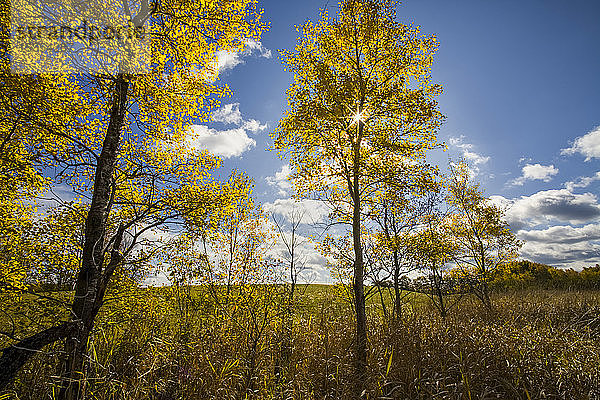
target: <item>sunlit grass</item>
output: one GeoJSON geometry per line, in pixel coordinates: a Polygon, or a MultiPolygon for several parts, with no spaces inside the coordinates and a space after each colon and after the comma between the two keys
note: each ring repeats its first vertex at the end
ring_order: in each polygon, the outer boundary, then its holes
{"type": "MultiPolygon", "coordinates": [[[[175,297],[171,288],[144,289],[144,296],[132,296],[125,304],[109,303],[101,315],[90,348],[87,393],[101,399],[251,398],[335,399],[348,397],[352,375],[353,315],[348,301],[342,300],[336,287],[323,285],[300,285],[290,326],[277,317],[270,319],[257,342],[255,364],[251,370],[249,341],[253,332],[252,318],[260,318],[262,304],[256,303],[250,311],[240,304],[223,313],[211,303],[204,287],[193,287],[186,319],[181,312],[181,299],[175,297]]],[[[495,309],[490,313],[474,299],[467,297],[442,320],[424,295],[407,296],[404,306],[406,313],[399,323],[383,317],[379,296],[372,296],[367,305],[369,312],[369,378],[367,384],[369,398],[501,398],[505,399],[548,398],[593,399],[600,385],[600,292],[521,291],[493,295],[495,309]]],[[[61,355],[61,344],[37,356],[20,374],[15,387],[23,398],[50,398],[61,355]]]]}

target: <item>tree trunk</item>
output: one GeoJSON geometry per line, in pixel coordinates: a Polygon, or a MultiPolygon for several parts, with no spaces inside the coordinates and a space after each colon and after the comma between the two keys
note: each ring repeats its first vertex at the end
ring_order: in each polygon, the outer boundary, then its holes
{"type": "Polygon", "coordinates": [[[377,288],[380,299],[380,301],[382,308],[383,313],[385,322],[386,321],[388,321],[388,313],[384,298],[382,289],[381,288],[381,284],[379,281],[377,284],[377,288]]]}
{"type": "Polygon", "coordinates": [[[245,378],[245,383],[244,398],[253,397],[254,389],[255,376],[257,356],[258,354],[257,350],[258,346],[258,342],[260,339],[260,335],[256,338],[252,337],[248,356],[249,360],[249,364],[247,374],[245,378]]]}
{"type": "Polygon", "coordinates": [[[84,371],[84,359],[88,340],[93,328],[95,318],[101,305],[106,287],[115,268],[107,268],[103,276],[102,269],[104,264],[107,221],[110,210],[113,176],[117,159],[122,126],[124,121],[129,83],[121,73],[116,78],[109,124],[95,171],[94,185],[91,205],[85,222],[85,237],[82,258],[82,264],[77,279],[72,309],[73,320],[81,322],[80,329],[65,342],[65,348],[68,358],[65,366],[64,383],[58,398],[62,400],[75,400],[79,398],[81,388],[80,379],[84,371]]]}
{"type": "Polygon", "coordinates": [[[16,374],[24,365],[29,359],[44,347],[70,335],[76,330],[76,324],[72,322],[66,322],[60,325],[46,329],[31,336],[10,347],[3,349],[0,359],[0,392],[6,389],[8,385],[12,382],[16,374]]]}
{"type": "Polygon", "coordinates": [[[400,266],[398,260],[398,253],[395,249],[393,253],[394,273],[394,283],[393,281],[394,289],[394,314],[396,321],[400,321],[402,317],[402,305],[400,301],[401,299],[401,292],[399,286],[400,270],[400,266]]]}
{"type": "MultiPolygon", "coordinates": [[[[92,203],[86,220],[85,237],[81,268],[77,279],[72,309],[72,321],[47,329],[31,336],[8,348],[2,350],[2,357],[0,357],[0,391],[5,389],[12,381],[15,375],[33,355],[44,347],[66,337],[65,346],[69,359],[65,365],[65,385],[59,394],[60,399],[76,400],[79,395],[79,384],[76,379],[83,371],[83,361],[89,335],[93,327],[94,319],[100,308],[106,288],[117,265],[117,258],[112,259],[110,264],[102,275],[102,267],[104,260],[104,242],[111,191],[111,185],[116,159],[121,130],[124,120],[129,82],[120,74],[115,81],[115,89],[108,130],[98,162],[95,175],[92,203]]],[[[117,235],[113,249],[118,247],[123,235],[123,226],[117,235]]]]}
{"type": "Polygon", "coordinates": [[[355,380],[355,389],[354,394],[356,398],[360,398],[362,394],[366,377],[367,355],[367,335],[364,284],[364,273],[363,256],[361,240],[361,226],[360,213],[361,209],[359,183],[360,155],[360,140],[362,136],[362,124],[359,120],[358,125],[359,133],[354,148],[353,183],[352,193],[353,199],[353,212],[352,223],[353,245],[355,258],[353,269],[353,281],[354,301],[356,316],[355,380]]]}
{"type": "Polygon", "coordinates": [[[440,273],[439,277],[437,273],[435,267],[433,267],[434,269],[433,280],[434,278],[434,286],[435,294],[438,298],[439,306],[438,308],[440,312],[441,318],[445,319],[447,315],[447,311],[446,306],[444,300],[444,294],[442,289],[443,281],[440,273]]]}
{"type": "Polygon", "coordinates": [[[488,279],[489,279],[484,247],[482,242],[479,237],[479,251],[481,259],[480,262],[480,267],[482,279],[481,285],[481,289],[482,301],[484,305],[488,310],[492,310],[492,306],[491,299],[489,293],[488,279]]]}
{"type": "Polygon", "coordinates": [[[445,307],[444,297],[441,288],[437,285],[436,292],[438,297],[439,305],[440,316],[444,319],[446,318],[447,314],[446,305],[445,307]]]}
{"type": "Polygon", "coordinates": [[[295,247],[294,238],[294,231],[292,231],[292,236],[290,256],[291,256],[290,267],[290,275],[291,283],[288,301],[289,304],[292,305],[294,298],[297,276],[296,274],[294,254],[295,252],[294,245],[295,247]]]}
{"type": "Polygon", "coordinates": [[[482,299],[485,306],[488,310],[492,310],[492,304],[489,292],[489,286],[486,278],[485,277],[482,283],[482,299]]]}

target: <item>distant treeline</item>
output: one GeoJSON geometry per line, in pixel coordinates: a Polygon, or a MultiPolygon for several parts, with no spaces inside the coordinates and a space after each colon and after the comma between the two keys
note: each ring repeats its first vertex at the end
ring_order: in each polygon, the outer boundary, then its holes
{"type": "Polygon", "coordinates": [[[572,269],[561,269],[546,265],[525,260],[509,262],[505,267],[497,270],[491,283],[491,287],[496,290],[533,288],[544,289],[600,289],[600,265],[584,268],[580,271],[576,271],[572,269]]]}
{"type": "MultiPolygon", "coordinates": [[[[594,289],[600,290],[600,265],[584,268],[580,271],[558,268],[547,265],[526,260],[512,261],[500,267],[489,276],[489,286],[491,291],[500,292],[517,289],[561,289],[565,290],[594,289]]],[[[465,294],[473,291],[473,287],[480,283],[477,279],[463,273],[457,268],[453,268],[443,274],[438,285],[441,295],[465,294]]],[[[403,275],[399,280],[399,286],[401,290],[431,294],[435,294],[432,288],[430,276],[423,275],[413,279],[403,275]]],[[[385,281],[375,284],[383,287],[393,287],[392,281],[385,281]]]]}

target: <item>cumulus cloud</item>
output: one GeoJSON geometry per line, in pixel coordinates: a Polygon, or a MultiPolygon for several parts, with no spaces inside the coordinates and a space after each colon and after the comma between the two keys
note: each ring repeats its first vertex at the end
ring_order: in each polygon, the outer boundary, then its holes
{"type": "Polygon", "coordinates": [[[480,168],[484,165],[489,162],[490,158],[489,156],[484,156],[474,151],[474,145],[470,143],[464,143],[465,137],[466,136],[462,135],[458,137],[449,137],[449,144],[456,149],[460,150],[462,156],[469,165],[469,168],[472,176],[477,176],[480,172],[480,168]]]}
{"type": "Polygon", "coordinates": [[[597,197],[593,194],[589,193],[581,194],[575,194],[566,189],[560,189],[558,190],[551,190],[541,191],[529,196],[524,196],[514,199],[507,199],[501,196],[492,196],[491,199],[495,204],[502,206],[507,209],[506,217],[513,230],[518,230],[528,226],[548,223],[553,221],[566,222],[572,224],[579,224],[591,222],[600,219],[600,208],[597,197]]]}
{"type": "Polygon", "coordinates": [[[490,198],[491,202],[507,210],[506,215],[507,220],[519,239],[525,241],[520,253],[523,258],[555,266],[579,268],[596,263],[600,255],[600,208],[597,197],[591,193],[575,194],[566,189],[543,191],[513,199],[508,199],[501,196],[494,196],[490,198]],[[562,225],[552,225],[558,223],[562,225]]]}
{"type": "Polygon", "coordinates": [[[274,176],[267,176],[266,180],[268,184],[278,189],[278,196],[288,196],[292,186],[289,179],[291,173],[291,169],[288,163],[282,166],[280,170],[276,172],[274,176]]]}
{"type": "Polygon", "coordinates": [[[256,145],[256,141],[248,136],[247,132],[257,133],[267,128],[267,124],[262,124],[258,121],[254,119],[244,120],[239,108],[240,103],[231,103],[222,106],[211,114],[211,119],[216,122],[219,122],[225,125],[233,125],[237,127],[224,130],[219,130],[203,125],[192,125],[190,128],[190,133],[187,138],[188,143],[191,147],[203,150],[207,150],[213,154],[225,158],[235,157],[239,156],[256,145]]]}
{"type": "Polygon", "coordinates": [[[537,230],[522,230],[519,234],[522,239],[528,241],[559,244],[570,244],[598,240],[600,240],[600,224],[590,224],[578,227],[574,227],[569,225],[562,225],[552,226],[545,229],[537,230]]]}
{"type": "MultiPolygon", "coordinates": [[[[276,241],[267,251],[267,256],[279,260],[287,266],[290,259],[290,254],[282,236],[286,237],[289,243],[291,239],[291,224],[299,222],[295,235],[295,255],[296,269],[299,273],[298,277],[300,282],[311,283],[331,283],[331,276],[327,264],[327,260],[316,247],[316,242],[309,237],[309,233],[314,228],[313,224],[323,221],[328,214],[328,209],[324,203],[313,200],[296,200],[289,198],[284,199],[280,198],[271,203],[263,203],[263,211],[268,214],[272,214],[277,221],[281,230],[277,229],[274,221],[269,219],[268,223],[272,230],[278,234],[276,241]]],[[[289,269],[284,275],[284,278],[288,279],[289,269]]]]}
{"type": "Polygon", "coordinates": [[[573,181],[569,181],[564,184],[565,188],[570,191],[572,191],[577,188],[585,188],[595,181],[596,181],[600,180],[600,170],[593,175],[594,176],[584,177],[580,177],[573,181]]]}
{"type": "MultiPolygon", "coordinates": [[[[327,264],[327,260],[316,247],[314,241],[309,238],[308,232],[312,229],[311,225],[323,221],[329,213],[327,206],[322,202],[308,199],[296,200],[289,198],[284,199],[280,198],[271,203],[263,203],[263,209],[266,213],[271,214],[279,221],[281,232],[275,228],[275,222],[269,221],[275,231],[287,237],[289,242],[291,235],[291,223],[300,222],[295,239],[297,246],[295,250],[296,264],[297,269],[301,271],[299,275],[299,281],[311,283],[331,283],[331,276],[327,264]]],[[[280,236],[275,244],[268,250],[269,256],[281,260],[285,263],[289,260],[290,255],[283,240],[280,236]]]]}
{"type": "Polygon", "coordinates": [[[552,165],[546,166],[539,164],[526,164],[522,169],[523,174],[523,178],[530,180],[542,180],[545,182],[549,182],[552,178],[555,175],[560,171],[552,165]]]}
{"type": "Polygon", "coordinates": [[[600,246],[597,242],[592,242],[588,241],[571,244],[559,243],[552,243],[532,241],[527,241],[523,246],[520,253],[521,257],[557,267],[568,267],[576,269],[593,265],[599,262],[600,246]]]}
{"type": "Polygon", "coordinates": [[[271,50],[264,47],[260,41],[256,41],[251,39],[249,39],[245,41],[246,48],[247,47],[245,51],[249,53],[247,54],[259,53],[260,57],[266,58],[268,59],[272,57],[272,53],[271,50]]]}
{"type": "Polygon", "coordinates": [[[531,180],[541,180],[545,182],[548,182],[560,171],[552,165],[545,166],[538,163],[534,164],[526,164],[522,169],[522,175],[510,182],[513,185],[522,186],[526,181],[531,180]]]}
{"type": "Polygon", "coordinates": [[[256,145],[256,141],[248,136],[246,132],[243,128],[232,129],[221,131],[216,130],[205,125],[191,125],[191,132],[188,136],[189,144],[193,147],[199,149],[206,150],[215,155],[227,158],[240,156],[244,152],[250,149],[256,145]]]}
{"type": "Polygon", "coordinates": [[[543,229],[535,230],[524,230],[518,233],[519,238],[525,241],[524,245],[520,252],[523,257],[556,266],[573,267],[579,269],[584,266],[595,264],[600,257],[600,224],[589,224],[580,227],[566,226],[554,226],[543,229]]]}
{"type": "Polygon", "coordinates": [[[240,103],[232,103],[230,104],[226,104],[221,107],[212,113],[211,119],[216,122],[221,122],[225,124],[241,124],[242,120],[242,116],[239,107],[240,103]]]}
{"type": "Polygon", "coordinates": [[[493,195],[489,197],[489,199],[490,203],[504,210],[505,210],[509,209],[512,204],[513,204],[514,200],[508,199],[502,196],[498,195],[493,195]]]}
{"type": "Polygon", "coordinates": [[[217,59],[216,63],[217,75],[220,72],[232,69],[243,62],[239,53],[225,50],[220,50],[216,52],[216,59],[217,59]]]}
{"type": "Polygon", "coordinates": [[[491,201],[500,206],[507,208],[507,219],[518,238],[524,242],[523,246],[520,251],[520,256],[527,259],[559,267],[569,267],[580,269],[585,266],[595,264],[600,256],[600,224],[594,222],[581,226],[563,225],[547,226],[554,221],[566,222],[574,225],[578,225],[587,221],[597,221],[600,216],[600,208],[595,197],[591,194],[577,195],[570,193],[566,190],[552,190],[537,193],[531,196],[526,196],[516,199],[507,199],[501,196],[492,196],[491,201]]]}
{"type": "Polygon", "coordinates": [[[600,158],[600,125],[583,136],[576,138],[571,147],[560,150],[562,155],[571,155],[578,153],[585,156],[585,161],[589,161],[594,158],[600,158]]]}
{"type": "Polygon", "coordinates": [[[473,164],[478,166],[486,163],[490,160],[490,156],[483,156],[479,154],[469,150],[464,150],[463,152],[463,156],[468,162],[473,163],[473,164]]]}
{"type": "Polygon", "coordinates": [[[251,120],[243,121],[242,128],[251,132],[254,133],[267,129],[268,125],[266,124],[262,124],[258,121],[254,119],[249,119],[251,120]]]}
{"type": "Polygon", "coordinates": [[[223,50],[217,51],[216,56],[216,75],[220,72],[232,69],[238,65],[244,63],[243,58],[256,54],[264,58],[271,58],[272,54],[270,50],[264,47],[261,42],[250,39],[244,41],[245,48],[243,51],[239,52],[223,50]]]}
{"type": "Polygon", "coordinates": [[[299,200],[289,198],[287,199],[277,199],[272,203],[265,203],[263,206],[263,210],[268,213],[279,215],[287,219],[293,213],[298,213],[303,216],[302,222],[307,223],[315,223],[323,221],[329,215],[329,210],[326,204],[320,201],[307,199],[299,200]]]}
{"type": "Polygon", "coordinates": [[[258,121],[254,119],[244,120],[239,108],[240,103],[230,103],[222,106],[211,114],[211,118],[213,121],[222,123],[226,125],[235,125],[247,131],[255,133],[265,130],[269,126],[266,124],[262,124],[258,121]]]}

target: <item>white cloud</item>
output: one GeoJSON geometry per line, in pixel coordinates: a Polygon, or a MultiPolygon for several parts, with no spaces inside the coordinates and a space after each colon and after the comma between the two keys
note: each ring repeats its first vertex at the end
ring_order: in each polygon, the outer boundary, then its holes
{"type": "Polygon", "coordinates": [[[545,182],[548,182],[560,171],[552,165],[546,166],[537,163],[535,164],[526,164],[522,169],[522,175],[510,182],[512,185],[516,185],[521,186],[528,180],[541,180],[545,182]]]}
{"type": "Polygon", "coordinates": [[[267,58],[271,58],[272,54],[270,50],[264,47],[261,42],[250,39],[244,41],[245,47],[243,51],[239,52],[223,50],[216,51],[216,76],[221,72],[235,68],[238,65],[244,63],[243,57],[244,58],[252,55],[258,53],[260,57],[267,58]]]}
{"type": "Polygon", "coordinates": [[[221,122],[225,124],[234,124],[239,125],[242,121],[242,117],[241,113],[239,109],[239,103],[232,103],[230,104],[226,104],[221,107],[212,113],[211,119],[216,122],[221,122]]]}
{"type": "Polygon", "coordinates": [[[565,188],[570,191],[572,191],[577,188],[584,188],[588,187],[591,183],[595,181],[600,180],[600,170],[593,175],[594,176],[586,177],[580,177],[578,178],[574,181],[569,181],[564,184],[565,188]]]}
{"type": "Polygon", "coordinates": [[[282,166],[280,170],[276,172],[274,176],[268,176],[266,179],[267,183],[272,186],[278,188],[278,196],[288,196],[290,191],[292,187],[291,183],[289,179],[291,173],[291,169],[288,163],[282,166]]]}
{"type": "Polygon", "coordinates": [[[287,199],[277,199],[272,203],[265,203],[263,206],[263,210],[268,213],[272,213],[287,218],[294,212],[303,215],[302,221],[305,223],[315,223],[323,221],[329,213],[329,209],[326,204],[320,201],[308,199],[298,200],[289,198],[287,199]]]}
{"type": "Polygon", "coordinates": [[[523,230],[519,233],[521,238],[527,241],[535,241],[535,242],[568,244],[584,242],[592,240],[600,240],[600,224],[590,224],[579,227],[575,227],[568,225],[559,225],[540,230],[523,230]]]}
{"type": "Polygon", "coordinates": [[[249,119],[251,120],[244,121],[242,127],[247,130],[254,133],[267,129],[268,125],[266,124],[262,124],[258,121],[254,119],[249,119]]]}
{"type": "Polygon", "coordinates": [[[458,137],[449,137],[449,144],[457,149],[461,150],[461,155],[469,165],[470,172],[472,177],[479,175],[481,167],[489,162],[490,157],[481,155],[474,151],[474,145],[470,143],[464,143],[465,136],[462,135],[458,137]]]}
{"type": "Polygon", "coordinates": [[[256,141],[248,136],[247,132],[257,133],[267,128],[267,124],[262,124],[258,121],[254,119],[244,120],[239,108],[240,103],[231,103],[222,106],[211,114],[211,120],[222,123],[226,125],[233,125],[237,128],[223,130],[219,130],[203,125],[194,125],[190,126],[190,133],[186,139],[189,145],[193,148],[207,150],[215,155],[227,158],[240,156],[244,152],[250,149],[256,145],[256,141]]]}
{"type": "Polygon", "coordinates": [[[552,165],[546,166],[539,164],[526,164],[522,169],[523,174],[523,178],[530,180],[542,180],[545,182],[549,182],[552,178],[555,175],[560,171],[552,165]]]}
{"type": "Polygon", "coordinates": [[[583,242],[572,244],[563,244],[528,241],[523,246],[520,252],[520,256],[527,259],[558,267],[570,267],[576,269],[581,269],[582,267],[591,266],[599,262],[600,246],[597,242],[583,242]]]}
{"type": "Polygon", "coordinates": [[[301,225],[297,227],[295,239],[296,246],[295,255],[296,267],[301,270],[299,274],[299,282],[312,283],[331,283],[331,276],[327,264],[327,260],[316,247],[315,241],[310,238],[309,233],[314,229],[313,224],[323,221],[328,214],[328,209],[324,203],[310,199],[298,200],[288,198],[284,199],[277,199],[272,203],[266,203],[262,206],[265,213],[274,215],[281,229],[280,233],[271,217],[267,222],[271,230],[278,234],[273,246],[267,250],[267,255],[283,262],[284,266],[284,279],[289,280],[288,264],[290,255],[281,235],[285,236],[289,242],[291,235],[291,223],[299,221],[301,225]]]}
{"type": "Polygon", "coordinates": [[[227,125],[232,124],[254,133],[265,130],[268,126],[267,124],[262,124],[258,121],[254,119],[244,120],[239,108],[240,103],[233,103],[229,104],[225,104],[211,114],[211,118],[213,121],[222,123],[227,125]]]}
{"type": "Polygon", "coordinates": [[[490,160],[490,156],[482,156],[479,154],[468,150],[464,150],[463,152],[463,156],[467,161],[472,163],[476,165],[481,165],[486,163],[490,160]]]}
{"type": "Polygon", "coordinates": [[[491,204],[505,210],[509,208],[513,205],[514,200],[508,199],[502,196],[496,195],[494,195],[489,197],[491,204]]]}
{"type": "Polygon", "coordinates": [[[233,52],[225,50],[220,50],[216,52],[216,57],[217,61],[216,62],[217,74],[223,71],[229,70],[234,68],[243,62],[238,52],[233,52]]]}
{"type": "Polygon", "coordinates": [[[532,159],[528,157],[521,157],[519,160],[519,165],[521,165],[525,162],[530,163],[528,162],[532,161],[532,159]]]}
{"type": "Polygon", "coordinates": [[[593,194],[589,193],[581,194],[575,194],[566,189],[560,189],[558,190],[551,190],[541,191],[529,196],[524,196],[514,199],[507,199],[501,196],[492,196],[491,199],[494,203],[502,206],[507,209],[506,217],[508,222],[515,231],[533,225],[545,224],[554,221],[566,222],[572,224],[577,224],[588,223],[600,219],[600,208],[597,197],[593,194]]]}
{"type": "Polygon", "coordinates": [[[541,191],[529,196],[524,196],[514,199],[507,199],[501,196],[491,196],[490,200],[495,204],[507,210],[506,218],[518,238],[524,242],[523,246],[520,251],[520,256],[526,259],[555,266],[580,269],[583,267],[595,264],[600,258],[600,206],[595,195],[588,193],[580,195],[572,193],[566,189],[541,191]],[[571,224],[549,226],[557,222],[571,224]]]}
{"type": "Polygon", "coordinates": [[[247,46],[245,51],[249,55],[255,53],[253,52],[257,52],[261,55],[259,56],[268,59],[272,57],[272,55],[271,50],[264,47],[261,42],[250,39],[249,39],[245,41],[245,45],[247,46]]]}
{"type": "Polygon", "coordinates": [[[600,125],[594,129],[583,136],[576,138],[572,146],[561,150],[561,155],[572,155],[578,153],[586,157],[584,161],[589,161],[593,158],[600,158],[600,125]]]}
{"type": "Polygon", "coordinates": [[[256,141],[248,137],[244,128],[239,128],[221,131],[216,130],[204,125],[192,125],[190,134],[187,139],[191,146],[198,149],[206,150],[215,155],[227,158],[239,156],[244,152],[250,149],[256,145],[256,141]]]}
{"type": "Polygon", "coordinates": [[[600,224],[589,224],[580,227],[566,226],[553,226],[545,229],[535,230],[526,230],[519,232],[518,237],[526,242],[521,250],[521,257],[556,266],[569,267],[573,267],[577,269],[595,264],[600,258],[600,224]]]}

